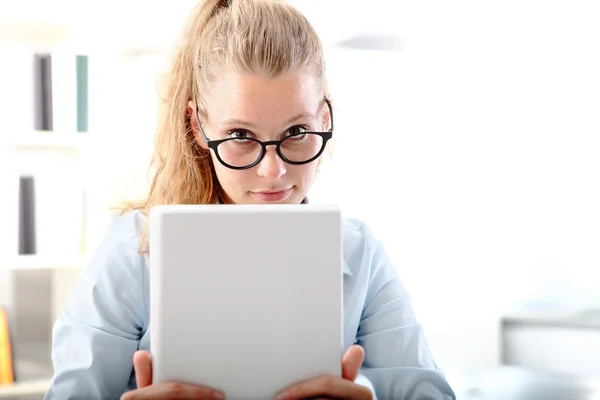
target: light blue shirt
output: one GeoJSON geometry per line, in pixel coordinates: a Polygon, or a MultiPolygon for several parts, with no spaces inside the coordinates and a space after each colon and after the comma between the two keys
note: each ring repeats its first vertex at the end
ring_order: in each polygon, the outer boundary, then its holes
{"type": "MultiPolygon", "coordinates": [[[[117,218],[87,266],[64,310],[54,326],[52,355],[54,375],[45,400],[94,399],[117,399],[125,392],[135,388],[135,378],[132,361],[134,352],[139,349],[149,350],[149,274],[146,255],[137,254],[141,230],[145,217],[138,211],[117,218]]],[[[365,359],[357,383],[369,386],[378,400],[455,400],[455,395],[432,358],[421,327],[416,319],[407,293],[381,243],[373,237],[364,223],[356,220],[343,220],[344,296],[344,349],[356,343],[365,349],[365,359]]]]}

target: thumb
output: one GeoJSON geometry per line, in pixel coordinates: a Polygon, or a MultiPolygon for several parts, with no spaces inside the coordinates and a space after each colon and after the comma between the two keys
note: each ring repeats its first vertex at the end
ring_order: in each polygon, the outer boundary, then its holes
{"type": "Polygon", "coordinates": [[[142,388],[148,386],[152,384],[152,359],[150,353],[142,350],[135,353],[134,352],[133,361],[136,379],[136,383],[138,388],[142,388]]]}
{"type": "Polygon", "coordinates": [[[346,380],[353,381],[357,378],[359,370],[363,362],[364,358],[364,350],[361,346],[357,345],[353,345],[348,349],[343,358],[342,363],[342,378],[346,380]]]}

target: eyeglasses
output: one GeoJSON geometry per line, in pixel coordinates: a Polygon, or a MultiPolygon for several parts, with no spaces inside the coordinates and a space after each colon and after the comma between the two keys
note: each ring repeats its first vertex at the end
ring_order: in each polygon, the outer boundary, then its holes
{"type": "Polygon", "coordinates": [[[268,146],[275,146],[278,156],[285,162],[292,165],[300,165],[309,163],[319,158],[325,149],[328,141],[332,138],[333,130],[333,116],[331,103],[325,98],[330,114],[330,129],[326,132],[313,132],[303,131],[291,134],[280,140],[264,141],[249,137],[237,138],[233,137],[224,139],[212,140],[206,136],[199,118],[199,109],[196,104],[196,117],[199,129],[203,139],[209,148],[213,150],[220,163],[229,168],[239,170],[248,169],[254,167],[264,158],[268,146]]]}

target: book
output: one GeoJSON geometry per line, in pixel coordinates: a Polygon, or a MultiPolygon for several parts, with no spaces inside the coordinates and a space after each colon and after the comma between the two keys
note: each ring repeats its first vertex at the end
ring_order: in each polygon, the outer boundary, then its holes
{"type": "Polygon", "coordinates": [[[36,224],[35,195],[34,178],[31,176],[21,176],[19,186],[19,249],[18,253],[21,255],[31,255],[36,254],[36,224]]]}
{"type": "Polygon", "coordinates": [[[77,132],[81,133],[88,132],[88,55],[78,54],[72,47],[64,45],[51,50],[51,67],[52,75],[51,79],[52,107],[52,131],[69,134],[77,132]]]}
{"type": "Polygon", "coordinates": [[[12,339],[8,313],[6,307],[0,307],[0,385],[11,384],[15,382],[16,380],[12,339]]]}
{"type": "Polygon", "coordinates": [[[50,54],[38,54],[34,55],[35,61],[34,67],[35,109],[35,129],[39,131],[53,131],[52,88],[52,60],[50,54]]]}
{"type": "Polygon", "coordinates": [[[77,103],[77,132],[88,132],[88,56],[84,55],[76,55],[76,81],[77,91],[76,89],[77,97],[76,101],[77,103]]]}

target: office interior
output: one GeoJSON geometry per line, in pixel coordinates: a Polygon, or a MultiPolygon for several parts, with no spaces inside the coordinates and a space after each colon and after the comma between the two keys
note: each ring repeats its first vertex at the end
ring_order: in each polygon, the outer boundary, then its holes
{"type": "MultiPolygon", "coordinates": [[[[324,42],[336,128],[333,147],[309,196],[311,203],[337,203],[346,217],[361,218],[384,244],[407,290],[437,362],[461,400],[600,399],[600,73],[600,6],[594,2],[532,0],[493,2],[427,0],[418,2],[384,0],[361,2],[290,0],[311,20],[324,42]]],[[[149,2],[122,0],[116,5],[99,2],[64,0],[3,0],[0,7],[0,303],[9,315],[17,380],[0,385],[0,398],[25,400],[42,399],[51,376],[51,329],[90,257],[116,215],[111,206],[143,196],[149,185],[148,169],[157,117],[157,79],[166,69],[187,14],[196,1],[149,2]],[[67,113],[55,118],[53,130],[46,130],[34,104],[33,56],[46,53],[81,56],[84,103],[77,116],[75,101],[64,93],[54,93],[54,107],[67,113]],[[32,243],[23,246],[23,223],[36,231],[32,243]],[[36,209],[33,222],[23,215],[24,203],[36,209]]]]}

